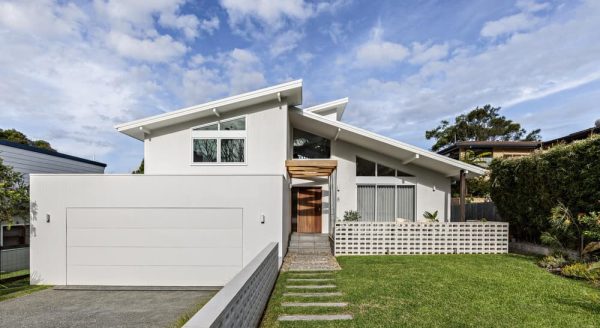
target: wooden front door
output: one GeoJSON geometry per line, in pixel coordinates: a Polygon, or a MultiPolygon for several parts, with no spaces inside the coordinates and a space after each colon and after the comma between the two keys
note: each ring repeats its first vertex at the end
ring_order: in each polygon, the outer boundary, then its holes
{"type": "Polygon", "coordinates": [[[321,187],[305,187],[301,188],[297,188],[297,232],[302,233],[321,233],[322,203],[322,192],[321,187]]]}

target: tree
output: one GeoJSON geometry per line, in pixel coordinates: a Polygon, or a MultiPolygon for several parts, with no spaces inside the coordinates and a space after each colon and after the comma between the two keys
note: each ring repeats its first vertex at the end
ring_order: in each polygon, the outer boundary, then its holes
{"type": "Polygon", "coordinates": [[[28,221],[29,213],[29,191],[28,187],[25,183],[22,174],[14,171],[11,167],[4,165],[2,160],[0,157],[0,223],[6,223],[10,226],[15,218],[21,218],[28,221]]]}
{"type": "Polygon", "coordinates": [[[140,164],[138,168],[139,169],[137,169],[133,171],[132,170],[132,174],[144,174],[144,159],[143,159],[140,164]]]}
{"type": "Polygon", "coordinates": [[[436,139],[436,143],[432,147],[432,151],[437,151],[446,146],[459,141],[499,141],[522,140],[533,141],[541,139],[540,133],[541,129],[536,129],[528,133],[520,124],[507,119],[499,114],[500,107],[493,107],[489,104],[482,107],[477,107],[469,113],[457,116],[453,124],[446,120],[442,120],[439,126],[424,133],[427,140],[436,139]]]}
{"type": "Polygon", "coordinates": [[[44,140],[32,140],[28,138],[25,134],[15,129],[8,129],[6,130],[0,129],[0,140],[5,140],[17,143],[31,146],[52,151],[57,151],[51,147],[50,143],[44,140]]]}

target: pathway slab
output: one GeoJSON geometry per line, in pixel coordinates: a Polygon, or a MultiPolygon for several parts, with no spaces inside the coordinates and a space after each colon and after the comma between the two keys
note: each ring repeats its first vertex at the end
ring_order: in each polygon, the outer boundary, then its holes
{"type": "Polygon", "coordinates": [[[304,282],[323,282],[336,280],[333,278],[288,278],[287,281],[304,282]]]}
{"type": "Polygon", "coordinates": [[[352,315],[348,314],[337,314],[335,315],[283,315],[278,318],[279,321],[323,321],[344,320],[352,320],[352,315]]]}
{"type": "Polygon", "coordinates": [[[326,289],[335,288],[338,286],[334,285],[289,285],[285,287],[289,289],[326,289]]]}
{"type": "Polygon", "coordinates": [[[328,292],[302,293],[291,292],[287,293],[284,293],[283,296],[294,297],[328,297],[340,296],[344,295],[340,292],[328,292]]]}
{"type": "Polygon", "coordinates": [[[300,302],[285,302],[281,304],[284,307],[345,307],[349,304],[348,303],[340,302],[308,302],[304,303],[300,302]]]}

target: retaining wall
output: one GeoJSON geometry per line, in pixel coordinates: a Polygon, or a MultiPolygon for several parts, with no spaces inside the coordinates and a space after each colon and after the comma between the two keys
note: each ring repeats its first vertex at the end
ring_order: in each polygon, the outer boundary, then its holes
{"type": "Polygon", "coordinates": [[[186,328],[231,327],[258,327],[278,275],[278,243],[270,243],[246,266],[229,282],[198,312],[182,327],[186,328]]]}

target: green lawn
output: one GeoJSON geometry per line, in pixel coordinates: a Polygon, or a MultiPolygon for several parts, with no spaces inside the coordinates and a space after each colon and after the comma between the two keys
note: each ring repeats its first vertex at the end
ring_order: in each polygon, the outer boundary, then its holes
{"type": "MultiPolygon", "coordinates": [[[[300,300],[282,296],[287,273],[281,273],[263,320],[262,327],[600,327],[600,290],[585,282],[572,280],[553,275],[536,266],[534,258],[515,255],[432,255],[428,256],[375,256],[337,257],[343,269],[335,274],[335,282],[344,296],[329,300],[350,302],[348,309],[284,308],[280,306],[282,301],[296,301],[300,300]],[[326,313],[350,313],[354,315],[354,321],[338,322],[276,322],[279,314],[326,313]]],[[[310,298],[303,301],[324,301],[310,298]]]]}
{"type": "Polygon", "coordinates": [[[29,278],[25,278],[16,281],[4,283],[0,283],[0,302],[9,299],[29,294],[33,292],[45,289],[52,286],[40,285],[30,285],[29,278]]]}
{"type": "Polygon", "coordinates": [[[24,276],[29,275],[29,270],[27,269],[23,270],[9,272],[6,272],[0,273],[0,280],[20,276],[24,276]]]}

